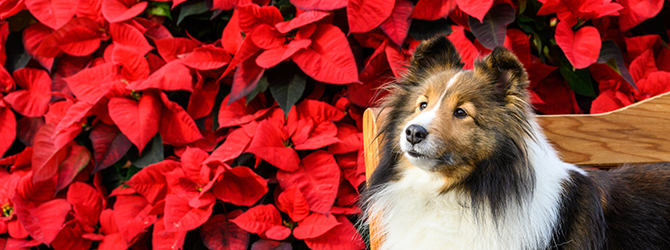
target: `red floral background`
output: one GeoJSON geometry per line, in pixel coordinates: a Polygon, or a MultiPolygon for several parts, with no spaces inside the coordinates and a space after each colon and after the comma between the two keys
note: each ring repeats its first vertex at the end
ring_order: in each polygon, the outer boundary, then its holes
{"type": "Polygon", "coordinates": [[[214,0],[2,0],[0,8],[0,78],[0,249],[50,248],[57,249],[360,249],[366,246],[354,225],[359,211],[355,202],[365,183],[361,123],[363,110],[384,96],[379,87],[402,75],[404,67],[420,40],[444,34],[456,45],[468,67],[499,45],[515,52],[530,74],[532,103],[541,114],[598,113],[610,111],[670,90],[670,7],[661,0],[214,0]]]}

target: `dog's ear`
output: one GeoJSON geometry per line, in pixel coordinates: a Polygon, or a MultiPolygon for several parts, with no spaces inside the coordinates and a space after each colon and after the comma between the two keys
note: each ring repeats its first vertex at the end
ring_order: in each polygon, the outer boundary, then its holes
{"type": "Polygon", "coordinates": [[[461,68],[464,66],[458,53],[453,44],[443,35],[439,35],[426,41],[421,42],[417,47],[412,58],[410,68],[424,70],[439,68],[437,69],[461,68]]]}
{"type": "Polygon", "coordinates": [[[504,100],[510,101],[509,97],[515,97],[527,102],[528,100],[528,96],[526,88],[528,87],[528,77],[523,65],[514,54],[514,53],[503,47],[498,47],[494,49],[492,53],[482,60],[474,62],[474,72],[476,75],[485,76],[493,85],[495,95],[504,100]]]}

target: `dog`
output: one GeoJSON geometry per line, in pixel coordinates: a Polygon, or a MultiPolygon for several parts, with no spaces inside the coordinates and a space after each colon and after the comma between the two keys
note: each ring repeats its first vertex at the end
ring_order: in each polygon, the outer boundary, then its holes
{"type": "Polygon", "coordinates": [[[474,62],[473,70],[466,70],[453,44],[444,35],[423,42],[417,47],[405,75],[388,87],[389,94],[381,106],[389,110],[379,136],[381,154],[380,161],[361,198],[364,225],[373,220],[371,237],[380,250],[397,249],[670,249],[670,164],[625,166],[609,171],[585,169],[563,162],[549,143],[537,123],[529,98],[527,73],[515,54],[501,47],[496,48],[487,56],[474,62]]]}

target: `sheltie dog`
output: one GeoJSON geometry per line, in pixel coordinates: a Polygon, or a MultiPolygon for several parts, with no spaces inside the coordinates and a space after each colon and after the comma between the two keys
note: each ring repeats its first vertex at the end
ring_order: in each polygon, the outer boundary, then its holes
{"type": "Polygon", "coordinates": [[[382,106],[389,111],[380,133],[381,145],[380,163],[373,174],[361,199],[365,218],[363,223],[372,221],[372,239],[380,239],[376,244],[381,250],[394,249],[641,249],[670,249],[670,165],[664,164],[622,167],[610,171],[586,170],[562,161],[547,140],[537,122],[529,101],[527,73],[515,55],[504,48],[497,48],[484,58],[474,62],[474,70],[464,70],[460,57],[451,42],[442,36],[421,43],[417,48],[405,75],[389,87],[390,94],[382,106]]]}

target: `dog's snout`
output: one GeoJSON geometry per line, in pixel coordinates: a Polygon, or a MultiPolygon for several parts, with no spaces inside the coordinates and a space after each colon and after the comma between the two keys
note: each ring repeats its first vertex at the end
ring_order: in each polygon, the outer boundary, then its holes
{"type": "Polygon", "coordinates": [[[405,132],[406,134],[407,141],[414,145],[419,143],[424,140],[427,136],[428,135],[428,131],[423,127],[422,126],[413,124],[408,127],[405,132]]]}

